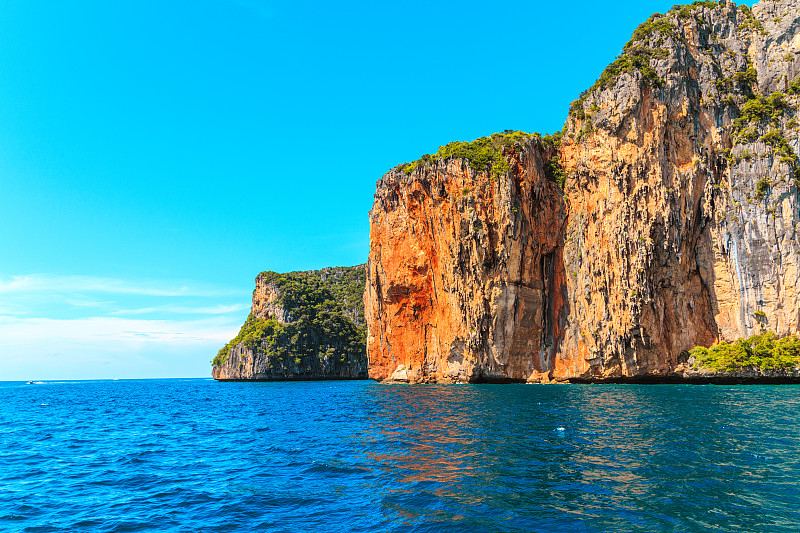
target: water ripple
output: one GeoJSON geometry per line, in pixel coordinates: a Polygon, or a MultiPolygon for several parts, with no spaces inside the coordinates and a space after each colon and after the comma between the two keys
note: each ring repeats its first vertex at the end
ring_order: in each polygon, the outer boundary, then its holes
{"type": "Polygon", "coordinates": [[[630,386],[391,386],[368,382],[302,383],[218,383],[207,380],[144,380],[134,381],[48,382],[38,386],[0,382],[0,487],[0,530],[13,532],[254,531],[398,532],[459,531],[795,531],[800,529],[800,431],[795,421],[800,408],[800,387],[630,386]]]}

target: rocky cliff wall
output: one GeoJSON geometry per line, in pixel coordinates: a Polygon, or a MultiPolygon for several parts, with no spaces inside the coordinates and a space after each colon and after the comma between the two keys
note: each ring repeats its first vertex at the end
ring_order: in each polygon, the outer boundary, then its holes
{"type": "Polygon", "coordinates": [[[463,159],[439,158],[415,166],[409,176],[399,167],[379,180],[372,211],[366,306],[370,375],[378,380],[439,381],[606,379],[642,376],[669,376],[681,371],[689,348],[770,330],[782,335],[800,331],[800,247],[797,234],[799,213],[797,169],[800,54],[800,1],[763,1],[753,7],[699,2],[649,19],[595,85],[573,104],[560,146],[550,148],[534,137],[505,152],[508,170],[475,172],[463,159]],[[552,149],[568,175],[563,189],[543,176],[552,149]]]}
{"type": "Polygon", "coordinates": [[[291,316],[279,301],[280,292],[276,283],[268,276],[264,273],[260,273],[255,280],[255,286],[252,297],[251,311],[250,314],[259,319],[274,319],[281,323],[287,323],[292,321],[291,316]]]}
{"type": "Polygon", "coordinates": [[[366,295],[367,339],[371,376],[382,380],[398,371],[394,378],[415,381],[450,381],[523,379],[549,369],[552,339],[560,335],[553,308],[546,308],[546,303],[559,301],[558,289],[563,283],[560,235],[566,219],[565,206],[558,186],[545,178],[543,167],[554,149],[545,147],[539,139],[528,139],[505,151],[513,170],[501,176],[477,173],[459,159],[428,165],[407,175],[400,169],[386,174],[378,183],[375,204],[371,212],[369,279],[366,295]]]}

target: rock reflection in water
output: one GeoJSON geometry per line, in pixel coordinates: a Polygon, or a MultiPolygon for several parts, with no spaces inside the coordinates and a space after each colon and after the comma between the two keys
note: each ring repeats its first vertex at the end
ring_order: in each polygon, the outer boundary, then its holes
{"type": "Polygon", "coordinates": [[[465,397],[456,387],[431,387],[399,386],[381,388],[376,391],[379,401],[385,408],[386,418],[381,419],[376,429],[375,440],[381,444],[380,448],[388,447],[389,451],[371,452],[367,455],[378,464],[402,476],[401,481],[405,483],[456,483],[480,471],[479,454],[474,448],[476,440],[480,435],[479,427],[474,419],[475,413],[463,409],[465,397]]]}
{"type": "Polygon", "coordinates": [[[771,522],[748,507],[759,496],[751,491],[731,496],[729,484],[720,480],[721,467],[741,481],[774,477],[770,463],[753,459],[752,452],[765,446],[725,427],[753,415],[742,398],[752,393],[745,388],[708,395],[702,388],[665,386],[501,386],[481,385],[457,386],[377,385],[369,390],[369,402],[375,406],[374,425],[364,441],[366,462],[377,477],[375,497],[388,524],[397,521],[422,532],[457,523],[460,531],[524,531],[669,530],[679,523],[701,529],[720,523],[757,525],[771,522]],[[711,517],[706,515],[716,500],[728,500],[728,509],[711,517]],[[698,405],[698,398],[713,397],[713,404],[698,405]]]}

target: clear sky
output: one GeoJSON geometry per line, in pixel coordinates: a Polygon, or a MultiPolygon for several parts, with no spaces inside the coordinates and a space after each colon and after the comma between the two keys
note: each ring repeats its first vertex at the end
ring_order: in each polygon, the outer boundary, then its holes
{"type": "Polygon", "coordinates": [[[276,2],[271,0],[93,1],[0,0],[0,380],[208,376],[212,357],[236,332],[248,313],[254,275],[263,270],[288,271],[364,263],[368,252],[368,216],[376,179],[394,165],[417,158],[452,140],[468,140],[506,129],[549,133],[562,129],[569,103],[593,82],[650,13],[667,11],[674,2],[432,2],[276,2]]]}

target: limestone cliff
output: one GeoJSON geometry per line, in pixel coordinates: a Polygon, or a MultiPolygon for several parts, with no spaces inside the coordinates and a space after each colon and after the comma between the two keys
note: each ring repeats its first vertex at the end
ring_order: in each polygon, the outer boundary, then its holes
{"type": "Polygon", "coordinates": [[[552,340],[560,335],[556,314],[564,275],[559,236],[566,221],[566,209],[558,185],[545,177],[544,164],[556,150],[536,138],[523,138],[504,150],[512,168],[500,176],[475,171],[459,159],[433,162],[407,174],[400,168],[385,175],[379,182],[371,214],[371,246],[369,260],[369,281],[365,296],[371,376],[381,379],[390,375],[402,365],[395,378],[414,381],[436,380],[523,379],[549,368],[552,340]]]}
{"type": "Polygon", "coordinates": [[[267,381],[337,379],[365,379],[367,375],[367,361],[364,344],[363,294],[366,274],[364,264],[354,267],[327,268],[323,270],[283,274],[263,272],[257,276],[250,315],[237,336],[220,351],[213,361],[212,375],[215,379],[240,381],[245,380],[267,381]]]}
{"type": "Polygon", "coordinates": [[[365,299],[370,377],[408,381],[536,381],[682,375],[686,370],[687,349],[770,330],[782,335],[800,332],[800,260],[798,182],[800,38],[800,0],[762,1],[751,9],[731,3],[697,2],[652,17],[638,28],[620,56],[572,106],[560,143],[521,135],[500,147],[501,156],[482,166],[467,152],[448,149],[388,172],[379,182],[370,216],[371,242],[365,299]],[[563,187],[546,177],[559,165],[567,174],[563,187]]]}

